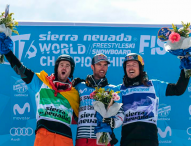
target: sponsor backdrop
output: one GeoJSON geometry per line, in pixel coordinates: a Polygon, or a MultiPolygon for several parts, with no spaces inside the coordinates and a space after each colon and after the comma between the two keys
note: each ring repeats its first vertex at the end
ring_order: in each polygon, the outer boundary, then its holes
{"type": "MultiPolygon", "coordinates": [[[[164,43],[157,39],[157,34],[162,25],[136,25],[114,24],[93,24],[71,23],[31,23],[21,22],[18,28],[20,35],[13,35],[12,38],[14,45],[13,52],[25,66],[37,73],[44,69],[49,75],[53,73],[55,61],[60,54],[68,54],[72,56],[77,64],[74,73],[74,77],[86,78],[87,74],[92,74],[91,66],[91,58],[98,53],[103,53],[108,56],[111,63],[108,69],[107,76],[110,83],[117,85],[121,83],[124,74],[122,66],[123,60],[126,54],[133,52],[138,53],[144,58],[146,70],[150,79],[158,79],[165,82],[176,83],[180,73],[179,65],[180,63],[178,58],[165,51],[163,47],[164,43]]],[[[34,144],[36,121],[36,108],[34,94],[13,70],[7,62],[0,65],[0,136],[0,145],[3,146],[31,146],[34,144]]],[[[186,146],[191,145],[191,83],[189,83],[188,87],[183,96],[159,97],[158,124],[158,133],[159,141],[161,146],[186,146]]],[[[119,140],[121,136],[120,132],[122,128],[117,128],[115,132],[119,140]]],[[[72,125],[73,137],[76,138],[76,125],[72,125]]]]}

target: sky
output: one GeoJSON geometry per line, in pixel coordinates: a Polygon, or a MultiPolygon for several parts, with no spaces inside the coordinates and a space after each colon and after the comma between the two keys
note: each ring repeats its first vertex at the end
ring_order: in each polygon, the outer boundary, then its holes
{"type": "Polygon", "coordinates": [[[6,4],[10,5],[9,11],[14,14],[13,16],[16,21],[22,21],[31,22],[29,21],[38,22],[42,22],[46,21],[51,22],[77,22],[104,23],[141,24],[181,24],[182,20],[184,23],[191,22],[191,0],[0,0],[0,12],[4,12],[6,4]]]}

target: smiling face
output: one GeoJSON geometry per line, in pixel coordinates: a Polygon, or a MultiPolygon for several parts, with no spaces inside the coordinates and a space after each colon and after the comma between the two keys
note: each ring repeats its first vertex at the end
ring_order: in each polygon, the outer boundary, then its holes
{"type": "Polygon", "coordinates": [[[104,78],[107,72],[108,68],[108,63],[105,61],[101,61],[93,65],[91,65],[92,71],[93,69],[93,74],[95,79],[99,79],[104,78]]]}
{"type": "Polygon", "coordinates": [[[136,77],[140,74],[139,65],[138,61],[132,60],[131,61],[127,61],[126,64],[126,72],[128,77],[131,78],[131,79],[136,77]]]}
{"type": "Polygon", "coordinates": [[[69,61],[60,61],[58,67],[57,72],[58,70],[57,77],[58,75],[58,80],[62,82],[66,82],[71,72],[71,65],[69,61]]]}

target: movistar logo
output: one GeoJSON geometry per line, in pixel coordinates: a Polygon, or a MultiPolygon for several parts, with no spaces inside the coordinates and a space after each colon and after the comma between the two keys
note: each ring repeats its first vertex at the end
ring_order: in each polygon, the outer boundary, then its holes
{"type": "Polygon", "coordinates": [[[82,93],[87,92],[87,88],[82,89],[84,90],[80,89],[79,92],[80,94],[84,94],[82,93]]]}
{"type": "Polygon", "coordinates": [[[85,88],[82,90],[81,88],[79,91],[80,94],[83,94],[85,92],[91,92],[89,94],[93,92],[95,89],[89,89],[85,88]]]}
{"type": "Polygon", "coordinates": [[[13,110],[14,115],[16,115],[16,111],[20,114],[24,114],[24,113],[27,108],[29,113],[30,111],[30,104],[29,103],[25,103],[23,107],[22,108],[17,104],[14,105],[13,110]]]}
{"type": "Polygon", "coordinates": [[[125,90],[121,90],[122,95],[124,95],[128,94],[132,92],[142,92],[149,91],[149,87],[147,88],[148,87],[144,88],[146,87],[142,87],[140,88],[129,88],[125,90]]]}
{"type": "Polygon", "coordinates": [[[170,127],[168,126],[167,126],[164,132],[159,128],[158,127],[158,132],[161,138],[165,138],[167,136],[167,132],[170,137],[172,135],[172,131],[170,127]]]}
{"type": "Polygon", "coordinates": [[[189,113],[191,116],[191,104],[189,107],[189,113]]]}

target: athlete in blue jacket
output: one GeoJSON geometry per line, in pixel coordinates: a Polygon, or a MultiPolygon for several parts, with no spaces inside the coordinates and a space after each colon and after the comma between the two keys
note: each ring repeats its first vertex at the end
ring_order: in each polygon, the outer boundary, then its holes
{"type": "Polygon", "coordinates": [[[54,73],[49,76],[44,70],[39,73],[35,73],[23,65],[13,53],[12,50],[13,46],[13,42],[10,37],[6,37],[5,33],[0,33],[0,54],[4,54],[6,58],[9,62],[11,66],[14,70],[21,78],[27,85],[30,89],[36,93],[35,96],[37,110],[36,111],[36,118],[37,122],[36,127],[36,134],[35,139],[34,146],[73,146],[72,135],[71,127],[70,126],[72,122],[73,110],[78,116],[79,99],[78,92],[72,87],[72,83],[70,82],[69,78],[73,78],[73,74],[75,66],[75,63],[72,57],[64,54],[59,56],[55,62],[54,73]]]}
{"type": "Polygon", "coordinates": [[[144,63],[143,59],[140,55],[133,53],[126,55],[123,65],[125,76],[124,74],[123,83],[120,87],[122,98],[123,108],[125,116],[122,128],[121,146],[158,146],[157,123],[158,97],[165,96],[182,95],[186,89],[190,78],[185,78],[184,70],[182,70],[178,81],[176,84],[165,83],[158,80],[148,80],[146,73],[144,70],[144,63]]]}
{"type": "MultiPolygon", "coordinates": [[[[74,87],[78,90],[80,98],[80,103],[78,121],[77,126],[78,124],[76,142],[76,146],[86,146],[90,145],[93,146],[97,146],[96,141],[96,134],[94,133],[94,129],[97,125],[97,119],[95,115],[95,111],[92,102],[96,100],[90,98],[90,93],[92,93],[95,89],[95,87],[103,87],[107,90],[108,89],[116,91],[119,90],[116,86],[109,84],[107,79],[106,76],[105,77],[108,68],[108,64],[110,64],[107,57],[102,54],[98,54],[93,57],[91,67],[93,71],[93,75],[88,75],[85,81],[85,82],[78,81],[80,80],[79,78],[74,80],[73,83],[76,83],[81,82],[74,87]]],[[[117,115],[113,118],[108,118],[104,119],[106,123],[108,123],[111,127],[112,128],[116,128],[122,125],[124,116],[123,111],[121,108],[117,115]]],[[[116,143],[115,138],[112,133],[112,140],[108,146],[116,143]]]]}

